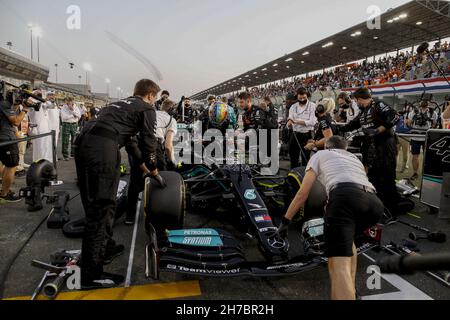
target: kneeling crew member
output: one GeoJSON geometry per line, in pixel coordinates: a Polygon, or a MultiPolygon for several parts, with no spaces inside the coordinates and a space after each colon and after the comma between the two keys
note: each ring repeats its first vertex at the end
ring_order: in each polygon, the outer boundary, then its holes
{"type": "Polygon", "coordinates": [[[375,102],[367,88],[360,88],[354,94],[361,112],[355,119],[341,129],[342,132],[351,132],[362,128],[364,133],[363,142],[361,149],[363,157],[363,163],[366,168],[370,182],[375,186],[379,197],[392,214],[402,214],[399,210],[398,206],[400,199],[396,186],[396,177],[397,155],[396,141],[393,128],[398,120],[397,112],[382,102],[375,102]]]}
{"type": "MultiPolygon", "coordinates": [[[[156,111],[153,105],[160,90],[159,86],[150,80],[140,80],[135,87],[134,96],[112,104],[103,109],[99,116],[95,125],[91,128],[83,130],[77,141],[76,157],[77,175],[80,187],[81,197],[87,220],[86,229],[83,239],[82,250],[81,283],[84,289],[101,288],[114,286],[123,282],[124,278],[121,276],[104,273],[103,268],[106,259],[105,254],[107,243],[112,232],[112,226],[116,209],[116,196],[120,175],[120,149],[125,146],[132,137],[139,133],[141,135],[142,143],[143,162],[147,164],[153,176],[163,188],[165,184],[156,167],[156,111]]],[[[119,253],[115,252],[115,257],[119,253]]]]}
{"type": "Polygon", "coordinates": [[[357,255],[355,243],[355,237],[379,222],[384,211],[384,206],[377,196],[373,185],[369,182],[363,165],[356,156],[346,151],[348,143],[338,136],[334,136],[326,141],[326,151],[320,151],[312,157],[308,164],[302,186],[289,208],[278,230],[278,234],[286,236],[290,222],[305,203],[316,180],[320,181],[326,188],[329,200],[326,208],[325,221],[325,239],[327,256],[329,260],[328,264],[331,281],[332,300],[356,300],[356,285],[357,255]]]}

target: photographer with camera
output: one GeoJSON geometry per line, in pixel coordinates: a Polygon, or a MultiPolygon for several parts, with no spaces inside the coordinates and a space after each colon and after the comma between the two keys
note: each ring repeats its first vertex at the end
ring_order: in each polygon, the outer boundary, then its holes
{"type": "MultiPolygon", "coordinates": [[[[29,110],[25,102],[21,107],[21,103],[19,100],[15,101],[8,101],[9,99],[0,102],[0,143],[8,142],[16,140],[16,135],[17,129],[29,111],[29,110]]],[[[0,147],[0,161],[4,166],[2,173],[2,187],[0,193],[0,203],[18,202],[22,199],[11,191],[11,187],[14,182],[16,170],[19,163],[19,149],[18,144],[13,144],[4,147],[0,147]]]]}
{"type": "Polygon", "coordinates": [[[422,149],[425,150],[426,134],[427,131],[436,127],[438,120],[438,114],[431,109],[430,110],[428,101],[422,101],[419,108],[414,110],[410,112],[408,116],[407,125],[412,129],[410,133],[419,134],[424,134],[423,138],[414,138],[411,142],[411,146],[412,162],[414,173],[410,180],[417,180],[419,177],[418,173],[419,169],[419,159],[422,149]]]}

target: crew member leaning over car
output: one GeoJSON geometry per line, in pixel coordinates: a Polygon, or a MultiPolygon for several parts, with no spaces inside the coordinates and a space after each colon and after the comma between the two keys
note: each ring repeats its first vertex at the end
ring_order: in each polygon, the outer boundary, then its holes
{"type": "Polygon", "coordinates": [[[289,208],[277,232],[278,236],[287,237],[288,228],[291,221],[308,199],[312,188],[317,179],[326,187],[328,198],[325,217],[325,231],[326,253],[329,260],[328,264],[331,281],[332,300],[356,300],[356,287],[355,282],[357,266],[357,255],[355,242],[355,235],[361,234],[378,223],[384,213],[384,206],[377,196],[374,186],[369,182],[363,164],[356,156],[346,151],[347,143],[342,137],[334,136],[326,141],[325,150],[319,152],[312,157],[307,166],[306,173],[302,186],[289,208]]]}
{"type": "Polygon", "coordinates": [[[139,133],[143,142],[141,146],[143,157],[142,163],[146,163],[154,180],[163,188],[166,186],[156,167],[156,111],[153,106],[157,95],[160,90],[159,86],[151,80],[143,79],[137,83],[135,87],[134,96],[111,104],[103,109],[92,128],[85,128],[77,138],[75,155],[77,174],[82,200],[87,222],[82,245],[81,286],[86,289],[102,288],[116,286],[124,281],[124,276],[105,273],[103,267],[108,257],[114,257],[123,252],[123,246],[118,246],[113,250],[107,253],[107,244],[112,234],[112,226],[116,209],[116,195],[119,183],[120,149],[126,145],[130,139],[139,133]]]}

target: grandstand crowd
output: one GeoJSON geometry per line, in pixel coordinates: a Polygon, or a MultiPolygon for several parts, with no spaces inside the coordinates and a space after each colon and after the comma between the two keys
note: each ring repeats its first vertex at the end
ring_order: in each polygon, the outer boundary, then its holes
{"type": "MultiPolygon", "coordinates": [[[[373,61],[365,60],[360,63],[355,63],[343,65],[322,73],[303,77],[296,77],[290,80],[284,80],[278,83],[265,85],[250,89],[253,96],[261,99],[267,96],[283,96],[301,86],[308,87],[311,91],[356,88],[363,86],[381,85],[381,84],[437,77],[439,75],[439,71],[433,63],[428,55],[415,55],[410,51],[400,52],[394,56],[386,56],[373,61]]],[[[441,69],[448,74],[450,74],[450,46],[448,42],[435,45],[430,52],[434,57],[441,69]]]]}

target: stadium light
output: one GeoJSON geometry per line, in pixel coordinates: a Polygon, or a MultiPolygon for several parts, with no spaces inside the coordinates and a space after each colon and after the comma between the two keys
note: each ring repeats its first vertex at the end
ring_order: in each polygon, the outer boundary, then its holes
{"type": "Polygon", "coordinates": [[[304,64],[306,62],[302,60],[301,63],[302,64],[304,64]]]}
{"type": "Polygon", "coordinates": [[[348,48],[344,46],[343,48],[342,46],[342,50],[347,50],[348,48]]]}
{"type": "Polygon", "coordinates": [[[309,55],[309,52],[307,51],[302,54],[304,56],[309,55]]]}
{"type": "Polygon", "coordinates": [[[258,73],[256,71],[252,73],[255,75],[258,73]]]}
{"type": "Polygon", "coordinates": [[[290,66],[286,66],[287,69],[290,69],[290,66]]]}
{"type": "Polygon", "coordinates": [[[287,59],[286,58],[285,62],[289,62],[294,60],[293,59],[292,57],[287,59]]]}
{"type": "Polygon", "coordinates": [[[404,19],[408,17],[408,14],[404,13],[403,13],[398,16],[392,18],[387,21],[389,23],[397,22],[398,21],[402,19],[404,19]]]}
{"type": "Polygon", "coordinates": [[[378,40],[380,38],[378,36],[374,36],[373,38],[374,40],[378,40]]]}
{"type": "Polygon", "coordinates": [[[276,62],[273,66],[273,67],[277,67],[278,65],[276,62]]]}
{"type": "Polygon", "coordinates": [[[420,25],[419,26],[423,24],[423,22],[422,21],[418,21],[416,24],[416,25],[420,25]]]}
{"type": "Polygon", "coordinates": [[[363,33],[361,31],[358,31],[354,32],[352,35],[351,33],[351,37],[354,37],[359,36],[363,33]]]}
{"type": "Polygon", "coordinates": [[[265,69],[262,69],[262,71],[267,71],[267,68],[263,68],[265,69]]]}
{"type": "Polygon", "coordinates": [[[335,44],[333,42],[329,42],[325,44],[321,47],[323,48],[327,48],[332,46],[335,44]]]}

